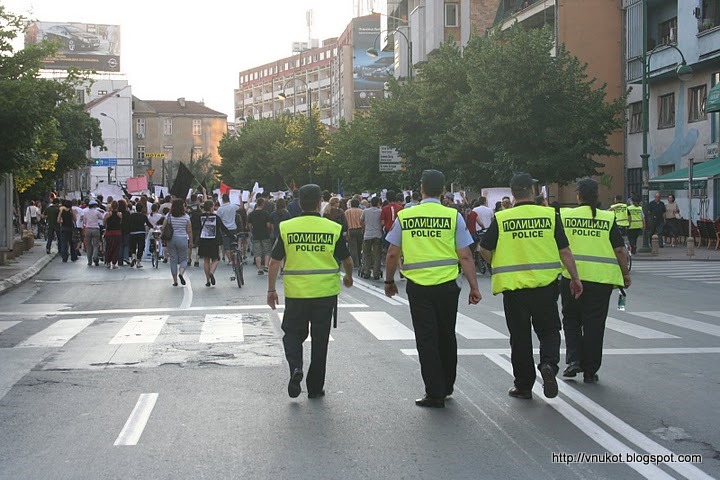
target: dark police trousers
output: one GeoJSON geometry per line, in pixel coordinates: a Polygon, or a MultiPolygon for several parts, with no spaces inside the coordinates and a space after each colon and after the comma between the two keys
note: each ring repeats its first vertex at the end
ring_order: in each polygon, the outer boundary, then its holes
{"type": "Polygon", "coordinates": [[[566,353],[566,363],[578,362],[583,371],[589,374],[594,374],[599,370],[601,363],[604,334],[610,299],[613,289],[612,285],[582,281],[584,289],[582,296],[577,300],[571,295],[569,287],[570,281],[563,277],[561,284],[563,327],[565,333],[566,353]]]}
{"type": "Polygon", "coordinates": [[[535,331],[540,343],[540,362],[538,367],[542,364],[549,364],[557,374],[560,357],[560,321],[556,297],[556,286],[554,281],[553,284],[543,287],[523,289],[503,292],[503,302],[506,321],[510,335],[511,357],[515,386],[522,390],[531,390],[535,382],[536,378],[532,345],[531,326],[535,331]]]}
{"type": "Polygon", "coordinates": [[[291,374],[296,368],[303,369],[303,343],[307,338],[310,329],[312,339],[311,344],[311,362],[307,374],[307,392],[312,393],[317,393],[323,390],[325,378],[328,347],[333,312],[337,301],[337,296],[319,298],[301,299],[286,298],[282,326],[284,333],[283,342],[286,358],[288,362],[291,374]]]}
{"type": "Polygon", "coordinates": [[[457,366],[457,342],[455,331],[460,288],[455,280],[434,286],[422,286],[414,283],[408,279],[406,288],[419,357],[422,377],[425,384],[426,394],[431,397],[440,398],[453,393],[457,366]]]}

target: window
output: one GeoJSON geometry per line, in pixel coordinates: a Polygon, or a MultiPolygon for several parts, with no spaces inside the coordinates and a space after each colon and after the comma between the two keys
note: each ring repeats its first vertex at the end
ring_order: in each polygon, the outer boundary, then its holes
{"type": "Polygon", "coordinates": [[[146,131],[146,126],[145,119],[143,118],[138,118],[136,121],[136,133],[139,135],[145,135],[146,131]]]}
{"type": "Polygon", "coordinates": [[[659,108],[658,121],[658,129],[675,127],[675,107],[674,92],[660,97],[658,99],[659,108]]]}
{"type": "Polygon", "coordinates": [[[164,135],[172,135],[173,133],[173,122],[172,118],[165,118],[163,122],[164,123],[163,132],[164,130],[164,135]]]}
{"type": "Polygon", "coordinates": [[[137,155],[137,160],[144,160],[145,158],[146,147],[144,146],[138,146],[136,147],[137,155]]]}
{"type": "Polygon", "coordinates": [[[99,96],[107,95],[108,91],[106,90],[98,90],[97,95],[98,93],[98,97],[99,96]]]}
{"type": "Polygon", "coordinates": [[[81,89],[76,89],[75,92],[75,98],[78,103],[83,104],[85,103],[85,90],[81,89]]]}
{"type": "Polygon", "coordinates": [[[173,159],[173,155],[174,147],[172,146],[165,146],[163,149],[163,154],[164,152],[166,161],[170,161],[173,159]]]}
{"type": "Polygon", "coordinates": [[[663,22],[658,25],[658,31],[659,45],[664,45],[673,44],[677,43],[677,17],[675,17],[663,22]]]}
{"type": "Polygon", "coordinates": [[[700,32],[713,28],[720,25],[720,0],[702,0],[702,16],[699,28],[700,32]]]}
{"type": "Polygon", "coordinates": [[[202,147],[194,146],[192,152],[192,157],[194,161],[195,161],[199,160],[202,156],[202,147]]]}
{"type": "Polygon", "coordinates": [[[706,98],[706,85],[703,85],[695,87],[689,89],[689,93],[688,122],[694,122],[706,120],[705,108],[706,98]]]}
{"type": "Polygon", "coordinates": [[[459,27],[458,3],[445,3],[445,27],[459,27]]]}
{"type": "Polygon", "coordinates": [[[671,164],[667,165],[661,165],[657,168],[659,168],[658,175],[663,175],[674,172],[675,170],[675,166],[674,164],[671,164]]]}
{"type": "Polygon", "coordinates": [[[192,122],[192,134],[197,136],[201,135],[202,131],[201,124],[201,120],[195,118],[192,122]]]}
{"type": "Polygon", "coordinates": [[[629,113],[630,117],[629,128],[629,134],[642,132],[643,127],[642,122],[642,102],[635,102],[630,104],[629,113]]]}
{"type": "Polygon", "coordinates": [[[642,168],[628,168],[627,171],[627,179],[628,195],[635,194],[640,195],[642,192],[642,168]]]}

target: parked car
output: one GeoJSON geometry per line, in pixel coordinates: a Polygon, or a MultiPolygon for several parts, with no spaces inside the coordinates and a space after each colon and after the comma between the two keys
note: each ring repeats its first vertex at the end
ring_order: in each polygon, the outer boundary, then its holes
{"type": "Polygon", "coordinates": [[[53,25],[44,32],[44,39],[58,42],[66,49],[71,52],[82,49],[85,50],[92,50],[98,48],[100,44],[99,38],[95,35],[84,31],[76,26],[68,25],[53,25]]]}

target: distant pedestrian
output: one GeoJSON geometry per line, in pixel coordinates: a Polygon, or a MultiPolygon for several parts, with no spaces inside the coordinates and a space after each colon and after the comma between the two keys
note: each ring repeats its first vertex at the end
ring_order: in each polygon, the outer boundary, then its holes
{"type": "Polygon", "coordinates": [[[666,207],[665,218],[665,229],[663,234],[669,238],[671,243],[671,247],[676,246],[679,237],[681,233],[680,214],[680,210],[675,200],[675,196],[669,193],[666,207]]]}
{"type": "Polygon", "coordinates": [[[299,216],[302,212],[299,202],[299,193],[298,189],[294,189],[292,193],[293,200],[288,204],[287,208],[292,218],[299,216]]]}
{"type": "Polygon", "coordinates": [[[103,219],[105,227],[105,263],[107,268],[117,269],[119,260],[122,231],[121,227],[123,214],[119,212],[119,202],[113,201],[109,204],[109,208],[103,219]]]}
{"type": "Polygon", "coordinates": [[[57,221],[60,227],[60,254],[63,262],[67,262],[69,257],[74,263],[78,258],[74,238],[74,234],[76,218],[76,214],[72,209],[72,204],[70,200],[64,200],[57,218],[57,221]]]}
{"type": "Polygon", "coordinates": [[[424,170],[421,179],[421,192],[423,199],[420,205],[398,212],[398,218],[386,238],[390,244],[386,260],[385,293],[389,298],[399,293],[394,277],[402,255],[404,257],[402,270],[407,280],[407,293],[425,390],[425,395],[415,401],[416,406],[444,408],[446,397],[453,394],[457,367],[457,342],[455,331],[460,290],[457,280],[459,263],[470,288],[468,300],[470,304],[477,304],[481,300],[472,253],[467,248],[474,243],[458,210],[440,204],[445,182],[445,175],[437,170],[424,170]]]}
{"type": "Polygon", "coordinates": [[[46,253],[50,254],[53,240],[57,238],[58,244],[58,251],[59,249],[60,233],[57,219],[60,208],[60,201],[57,197],[52,199],[52,204],[47,207],[43,213],[47,223],[47,230],[46,253]]]}
{"type": "Polygon", "coordinates": [[[647,208],[649,224],[648,231],[649,240],[653,235],[657,235],[660,249],[664,247],[663,236],[663,232],[665,221],[666,206],[664,202],[662,202],[659,191],[654,194],[654,200],[650,202],[647,208]]]}
{"type": "Polygon", "coordinates": [[[347,239],[354,266],[359,268],[362,251],[363,237],[363,233],[361,221],[363,210],[359,208],[360,201],[356,198],[352,198],[350,201],[350,207],[344,212],[345,220],[347,227],[347,239]]]}
{"type": "Polygon", "coordinates": [[[200,216],[200,230],[198,238],[198,254],[203,260],[203,267],[206,279],[205,287],[209,287],[215,285],[216,281],[214,275],[219,259],[219,248],[222,243],[223,234],[230,235],[219,216],[213,212],[213,204],[212,200],[206,200],[202,206],[202,212],[200,216]]]}
{"type": "Polygon", "coordinates": [[[139,203],[136,207],[136,211],[130,214],[129,225],[130,223],[130,246],[131,258],[130,267],[136,266],[139,269],[143,268],[142,262],[144,250],[147,231],[152,230],[153,225],[149,220],[146,214],[144,203],[139,203]]]}
{"type": "Polygon", "coordinates": [[[181,284],[186,286],[186,281],[184,277],[187,267],[187,252],[188,248],[192,248],[192,233],[189,216],[185,212],[184,200],[180,199],[174,199],[172,205],[170,212],[163,224],[163,231],[166,229],[168,224],[172,224],[173,236],[167,243],[171,273],[173,280],[173,286],[178,286],[178,277],[181,284]]]}
{"type": "Polygon", "coordinates": [[[39,231],[38,231],[40,220],[41,214],[40,209],[33,199],[28,206],[26,210],[24,221],[26,228],[32,231],[33,234],[36,239],[39,237],[39,231]]]}
{"type": "Polygon", "coordinates": [[[360,278],[370,278],[371,272],[374,280],[379,280],[382,274],[381,267],[382,237],[383,233],[382,230],[381,211],[378,207],[380,200],[378,196],[371,199],[371,206],[363,211],[361,215],[361,224],[363,228],[362,264],[362,268],[359,274],[360,278]]]}
{"type": "Polygon", "coordinates": [[[100,229],[102,225],[104,214],[97,208],[99,203],[95,200],[90,200],[87,211],[83,215],[83,227],[85,231],[85,238],[87,261],[87,265],[91,266],[93,262],[97,267],[99,264],[99,256],[101,237],[100,229]]]}
{"type": "Polygon", "coordinates": [[[248,216],[248,226],[252,236],[252,249],[258,271],[258,275],[263,275],[268,269],[272,247],[270,236],[272,226],[269,214],[264,209],[265,203],[265,199],[261,197],[257,199],[255,208],[248,216]]]}
{"type": "Polygon", "coordinates": [[[632,200],[632,204],[627,207],[628,214],[630,218],[630,221],[628,229],[628,240],[630,244],[632,254],[634,255],[637,251],[637,240],[643,233],[646,228],[646,222],[642,206],[642,200],[639,195],[635,195],[632,200]]]}

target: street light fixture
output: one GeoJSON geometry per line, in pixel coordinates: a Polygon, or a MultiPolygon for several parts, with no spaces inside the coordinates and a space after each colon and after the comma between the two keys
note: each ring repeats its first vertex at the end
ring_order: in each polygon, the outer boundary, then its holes
{"type": "MultiPolygon", "coordinates": [[[[407,57],[407,63],[408,79],[413,79],[412,64],[413,66],[412,57],[412,44],[407,35],[398,29],[397,29],[392,32],[387,32],[386,40],[391,34],[399,34],[403,36],[406,42],[408,48],[407,57]]],[[[373,46],[365,51],[371,57],[379,57],[379,52],[376,46],[378,40],[380,36],[383,32],[382,31],[374,38],[373,46]]]]}
{"type": "MultiPolygon", "coordinates": [[[[693,74],[693,70],[687,63],[683,53],[677,46],[670,44],[657,46],[649,52],[647,50],[647,39],[648,23],[647,0],[642,0],[642,33],[643,37],[642,46],[642,65],[643,69],[642,76],[642,119],[643,127],[642,134],[643,150],[641,155],[642,163],[642,191],[643,209],[647,217],[649,204],[649,159],[650,155],[648,151],[649,117],[649,92],[648,79],[650,72],[650,60],[653,54],[657,52],[660,48],[664,49],[669,47],[677,51],[681,57],[681,62],[676,71],[676,75],[681,82],[685,82],[691,78],[693,74]]],[[[649,241],[651,237],[645,229],[643,235],[643,243],[638,252],[648,253],[650,251],[649,241]]]]}
{"type": "Polygon", "coordinates": [[[286,81],[281,90],[277,95],[278,98],[285,101],[288,97],[285,90],[289,84],[293,83],[293,101],[294,111],[296,102],[295,99],[295,81],[299,81],[305,85],[306,89],[307,113],[309,125],[309,132],[310,136],[309,143],[310,154],[308,158],[309,162],[309,183],[312,183],[313,179],[313,173],[312,156],[314,152],[314,145],[313,128],[314,130],[312,115],[312,92],[310,87],[306,81],[301,78],[294,77],[290,80],[286,81]]]}

